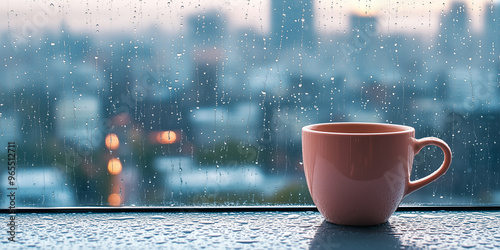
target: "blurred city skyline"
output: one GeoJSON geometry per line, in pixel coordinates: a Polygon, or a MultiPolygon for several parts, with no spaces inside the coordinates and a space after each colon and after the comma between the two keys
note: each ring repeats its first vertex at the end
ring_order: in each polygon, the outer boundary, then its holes
{"type": "MultiPolygon", "coordinates": [[[[92,0],[71,3],[60,0],[46,1],[9,1],[0,7],[0,32],[6,31],[21,32],[26,23],[41,23],[44,28],[58,30],[63,22],[70,30],[84,32],[125,32],[144,33],[143,29],[158,28],[167,32],[182,33],[188,18],[194,15],[202,15],[208,12],[216,12],[227,17],[227,28],[232,29],[249,29],[258,34],[266,34],[271,31],[272,21],[272,1],[264,1],[254,2],[242,0],[228,1],[201,1],[197,2],[169,1],[164,2],[134,1],[119,5],[111,1],[107,2],[92,0]]],[[[336,1],[313,1],[307,0],[299,2],[309,4],[314,16],[314,31],[320,35],[327,35],[333,33],[346,32],[349,27],[349,19],[351,15],[362,15],[375,17],[380,20],[380,33],[398,33],[402,32],[433,33],[437,32],[440,26],[440,19],[449,12],[453,4],[465,4],[473,33],[484,32],[484,18],[490,11],[489,7],[500,1],[496,0],[464,1],[453,0],[431,1],[414,1],[404,0],[391,3],[384,1],[350,1],[346,0],[336,1]]]]}
{"type": "MultiPolygon", "coordinates": [[[[388,20],[381,16],[354,12],[345,16],[346,32],[320,34],[321,23],[310,0],[274,2],[269,8],[269,32],[230,28],[232,21],[224,11],[201,6],[199,14],[187,11],[181,15],[184,24],[180,33],[170,34],[152,26],[135,30],[139,25],[122,24],[112,33],[101,20],[115,18],[108,11],[96,12],[90,4],[84,18],[65,11],[66,20],[61,26],[53,9],[40,10],[37,2],[31,4],[33,12],[22,20],[9,19],[10,30],[1,31],[0,57],[3,61],[0,73],[0,146],[15,140],[22,155],[18,163],[28,180],[42,175],[55,176],[58,171],[64,176],[58,186],[69,192],[78,205],[169,205],[210,203],[227,204],[310,204],[301,163],[301,127],[312,123],[345,121],[395,123],[416,127],[416,137],[435,136],[448,142],[455,156],[450,174],[410,197],[410,201],[452,204],[467,202],[500,203],[500,187],[498,181],[500,161],[500,78],[498,54],[500,3],[488,10],[483,6],[481,19],[487,31],[480,34],[472,32],[471,10],[462,3],[445,4],[435,32],[413,33],[412,23],[399,10],[395,29],[384,27],[388,20]],[[73,22],[91,27],[88,31],[79,30],[73,22]]],[[[426,148],[415,157],[415,178],[422,177],[441,163],[440,150],[426,148]]],[[[39,193],[40,187],[26,193],[25,205],[50,205],[39,196],[57,199],[62,196],[39,193]]],[[[127,10],[126,20],[141,23],[151,17],[135,5],[122,4],[127,10]]],[[[425,19],[434,14],[430,10],[417,13],[425,19]]]]}

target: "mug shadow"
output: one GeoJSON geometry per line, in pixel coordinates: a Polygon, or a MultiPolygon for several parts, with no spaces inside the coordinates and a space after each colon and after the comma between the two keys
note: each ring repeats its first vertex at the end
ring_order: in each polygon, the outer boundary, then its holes
{"type": "Polygon", "coordinates": [[[343,226],[330,223],[325,220],[320,226],[310,244],[310,249],[399,249],[404,248],[399,238],[398,238],[389,222],[375,226],[358,227],[352,226],[343,226]]]}

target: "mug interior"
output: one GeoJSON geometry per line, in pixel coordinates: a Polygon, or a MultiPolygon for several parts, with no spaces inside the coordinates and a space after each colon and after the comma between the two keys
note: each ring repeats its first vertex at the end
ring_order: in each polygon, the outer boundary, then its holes
{"type": "Polygon", "coordinates": [[[413,128],[408,126],[391,124],[373,123],[326,123],[322,124],[317,124],[306,126],[306,129],[318,132],[332,133],[347,134],[371,134],[392,133],[396,133],[409,132],[414,130],[413,128]]]}

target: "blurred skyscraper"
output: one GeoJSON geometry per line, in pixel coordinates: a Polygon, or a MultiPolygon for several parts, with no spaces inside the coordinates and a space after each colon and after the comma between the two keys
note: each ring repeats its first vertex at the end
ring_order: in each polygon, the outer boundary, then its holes
{"type": "Polygon", "coordinates": [[[191,34],[193,46],[192,51],[192,58],[194,58],[194,64],[193,81],[197,86],[196,91],[191,92],[191,97],[195,99],[202,106],[207,106],[216,105],[216,95],[218,78],[221,73],[220,67],[223,55],[223,44],[226,39],[224,37],[226,19],[220,14],[216,12],[210,12],[203,15],[198,15],[191,17],[190,22],[191,34]]]}
{"type": "Polygon", "coordinates": [[[194,15],[189,18],[189,28],[192,32],[191,36],[193,44],[204,45],[219,45],[224,40],[224,36],[226,23],[226,19],[223,14],[215,11],[211,11],[203,14],[198,14],[194,15]]]}
{"type": "Polygon", "coordinates": [[[485,48],[488,52],[488,58],[491,60],[496,60],[497,64],[499,64],[498,59],[498,53],[495,59],[495,50],[497,50],[500,45],[500,1],[494,4],[490,4],[486,6],[486,13],[484,35],[485,40],[484,44],[485,48]]]}
{"type": "Polygon", "coordinates": [[[373,55],[376,50],[374,45],[377,44],[377,16],[361,15],[352,13],[350,17],[350,35],[346,38],[349,40],[345,44],[343,50],[347,57],[347,61],[351,61],[353,62],[352,66],[357,69],[357,74],[364,74],[366,78],[374,73],[369,70],[374,68],[373,59],[375,58],[373,55]]]}
{"type": "Polygon", "coordinates": [[[471,53],[472,48],[470,48],[471,42],[470,34],[471,33],[466,4],[462,2],[455,2],[447,14],[443,15],[440,29],[438,42],[439,40],[438,48],[445,57],[449,58],[448,61],[453,64],[465,65],[461,60],[467,59],[471,53]]]}
{"type": "Polygon", "coordinates": [[[369,15],[359,15],[352,13],[350,19],[351,37],[355,43],[359,46],[369,43],[370,41],[369,37],[376,35],[377,31],[377,17],[369,15]]]}
{"type": "Polygon", "coordinates": [[[306,48],[310,49],[315,47],[316,35],[314,28],[314,21],[313,0],[287,0],[283,1],[279,0],[272,0],[271,13],[271,44],[276,48],[282,48],[282,49],[290,47],[297,48],[306,48]]]}

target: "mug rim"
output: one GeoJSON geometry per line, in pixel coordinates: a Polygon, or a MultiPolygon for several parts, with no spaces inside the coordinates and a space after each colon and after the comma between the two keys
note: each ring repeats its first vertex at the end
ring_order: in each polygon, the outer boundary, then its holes
{"type": "Polygon", "coordinates": [[[320,134],[331,135],[338,135],[359,136],[366,136],[387,135],[400,134],[411,133],[416,130],[412,127],[404,125],[385,123],[361,122],[330,122],[328,123],[320,123],[307,125],[302,128],[302,132],[307,132],[320,134]],[[378,132],[343,132],[323,131],[314,129],[314,127],[321,126],[334,126],[337,125],[354,125],[386,127],[390,127],[395,129],[394,131],[378,132]]]}

